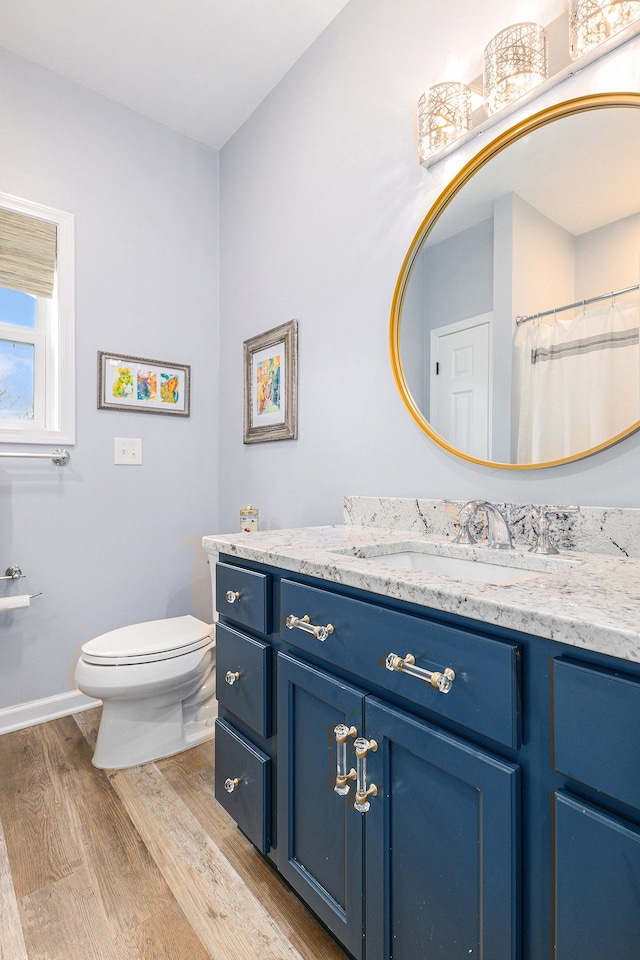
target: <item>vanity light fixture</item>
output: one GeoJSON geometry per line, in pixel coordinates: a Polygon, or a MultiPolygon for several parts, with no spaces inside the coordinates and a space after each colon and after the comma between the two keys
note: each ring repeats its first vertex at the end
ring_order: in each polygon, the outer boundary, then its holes
{"type": "Polygon", "coordinates": [[[570,0],[569,18],[570,22],[570,53],[573,61],[593,48],[621,31],[634,22],[640,20],[640,0],[610,0],[610,2],[599,2],[599,0],[570,0]]]}
{"type": "Polygon", "coordinates": [[[489,117],[510,104],[547,79],[548,69],[547,35],[545,28],[537,23],[528,22],[511,25],[494,36],[485,49],[483,79],[485,107],[489,117]]]}
{"type": "Polygon", "coordinates": [[[420,98],[418,104],[418,149],[421,162],[459,138],[471,128],[472,113],[471,100],[471,92],[468,86],[459,82],[443,82],[431,87],[420,98]]]}

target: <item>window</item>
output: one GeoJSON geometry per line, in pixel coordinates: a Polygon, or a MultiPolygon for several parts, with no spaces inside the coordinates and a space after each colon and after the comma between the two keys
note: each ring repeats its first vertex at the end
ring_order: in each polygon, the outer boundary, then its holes
{"type": "Polygon", "coordinates": [[[73,219],[72,215],[0,193],[0,442],[57,444],[74,442],[74,291],[73,266],[73,219]]]}

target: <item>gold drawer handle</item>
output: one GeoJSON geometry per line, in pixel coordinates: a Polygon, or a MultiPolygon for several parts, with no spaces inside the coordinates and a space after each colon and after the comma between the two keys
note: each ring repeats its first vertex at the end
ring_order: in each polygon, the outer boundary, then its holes
{"type": "Polygon", "coordinates": [[[301,618],[291,614],[287,616],[285,623],[288,629],[299,629],[311,635],[316,639],[320,641],[325,641],[329,635],[334,632],[334,628],[332,624],[322,625],[314,625],[310,624],[310,617],[307,615],[301,618]]]}
{"type": "Polygon", "coordinates": [[[446,667],[442,672],[430,671],[415,665],[415,658],[412,654],[408,654],[403,658],[393,653],[389,653],[386,659],[386,668],[392,671],[396,671],[405,673],[427,682],[440,692],[445,694],[449,693],[456,677],[454,670],[446,667]]]}

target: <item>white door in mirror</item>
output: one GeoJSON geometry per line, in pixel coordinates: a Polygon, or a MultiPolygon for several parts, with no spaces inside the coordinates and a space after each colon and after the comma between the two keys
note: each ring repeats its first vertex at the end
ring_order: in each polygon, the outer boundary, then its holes
{"type": "Polygon", "coordinates": [[[486,314],[480,317],[431,330],[431,425],[442,437],[454,446],[482,459],[490,459],[490,324],[486,314]]]}

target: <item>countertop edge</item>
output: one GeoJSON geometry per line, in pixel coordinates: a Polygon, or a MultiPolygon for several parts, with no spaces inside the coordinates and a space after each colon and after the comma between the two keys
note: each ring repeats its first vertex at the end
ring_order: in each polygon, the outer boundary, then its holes
{"type": "Polygon", "coordinates": [[[357,551],[358,546],[430,539],[414,532],[347,525],[335,525],[253,533],[205,535],[202,542],[205,550],[259,563],[370,593],[433,609],[634,662],[640,662],[640,592],[625,590],[625,580],[640,584],[640,559],[621,559],[592,554],[563,553],[562,557],[580,561],[568,571],[557,571],[527,582],[504,585],[485,584],[415,571],[399,571],[384,564],[372,565],[368,560],[343,551],[357,551]]]}

